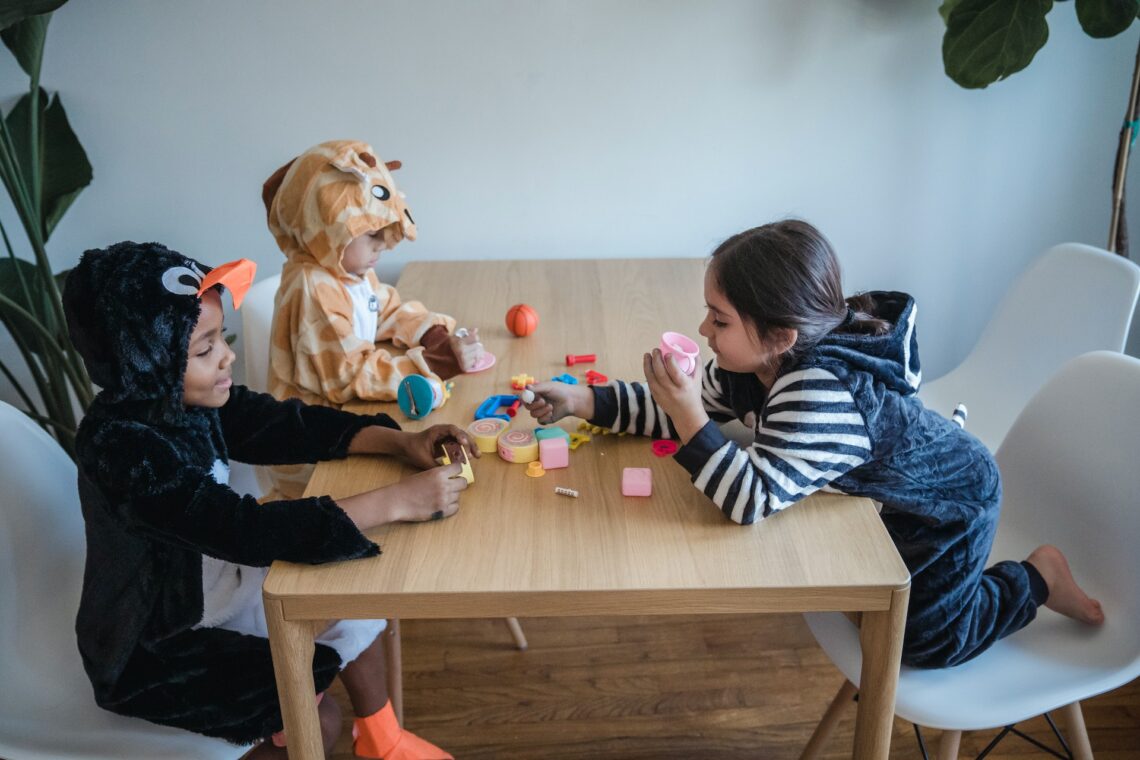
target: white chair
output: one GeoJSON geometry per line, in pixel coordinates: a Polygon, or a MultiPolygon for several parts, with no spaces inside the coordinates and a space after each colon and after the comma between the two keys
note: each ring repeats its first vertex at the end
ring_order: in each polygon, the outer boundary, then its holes
{"type": "Polygon", "coordinates": [[[98,760],[206,759],[237,758],[243,750],[226,742],[113,714],[97,707],[77,649],[75,625],[85,561],[84,525],[78,499],[76,467],[52,438],[20,411],[0,401],[0,484],[5,496],[0,501],[0,685],[0,756],[12,760],[60,760],[71,758],[98,760]]]}
{"type": "Polygon", "coordinates": [[[1087,245],[1068,243],[1051,248],[1018,278],[999,305],[970,354],[953,371],[922,386],[917,394],[925,406],[949,417],[959,402],[966,404],[970,416],[966,427],[993,451],[997,449],[1013,421],[1029,399],[1062,364],[1078,355],[1095,350],[1123,351],[1140,289],[1140,267],[1127,259],[1087,245]]]}
{"type": "Polygon", "coordinates": [[[281,277],[279,273],[257,282],[250,287],[239,310],[242,319],[243,339],[243,358],[246,377],[244,382],[250,389],[262,392],[268,392],[268,372],[270,348],[270,337],[274,308],[275,296],[279,286],[281,277]]]}
{"type": "MultiPolygon", "coordinates": [[[[1012,427],[997,454],[1004,488],[1002,515],[990,563],[1005,559],[1021,560],[1038,545],[1052,543],[1063,549],[1080,584],[1103,604],[1107,622],[1100,628],[1083,625],[1042,607],[1035,621],[965,664],[941,670],[900,669],[895,714],[917,725],[943,729],[939,760],[956,758],[961,732],[1004,727],[1060,708],[1065,713],[1076,758],[1092,758],[1078,701],[1119,687],[1140,675],[1140,595],[1135,588],[1140,572],[1140,555],[1135,545],[1140,533],[1140,470],[1134,459],[1140,448],[1140,359],[1105,351],[1086,354],[1066,364],[1032,399],[1012,427]]],[[[861,658],[856,626],[839,612],[804,615],[818,643],[848,679],[802,756],[814,757],[859,681],[861,658]]]]}
{"type": "MultiPolygon", "coordinates": [[[[268,373],[270,350],[270,339],[276,293],[282,276],[278,273],[257,282],[250,287],[239,310],[242,321],[242,343],[241,350],[245,372],[245,385],[255,391],[268,392],[268,373]]],[[[261,495],[267,494],[272,488],[272,481],[266,468],[247,465],[233,462],[233,477],[235,481],[248,480],[248,471],[252,470],[261,495]]]]}

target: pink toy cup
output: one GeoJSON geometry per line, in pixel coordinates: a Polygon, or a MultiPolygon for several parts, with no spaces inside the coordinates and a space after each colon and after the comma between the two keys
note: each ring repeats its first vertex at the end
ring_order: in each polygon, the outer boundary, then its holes
{"type": "Polygon", "coordinates": [[[695,373],[698,366],[700,349],[697,343],[686,336],[672,331],[663,333],[660,347],[663,357],[672,355],[682,371],[691,376],[695,373]]]}

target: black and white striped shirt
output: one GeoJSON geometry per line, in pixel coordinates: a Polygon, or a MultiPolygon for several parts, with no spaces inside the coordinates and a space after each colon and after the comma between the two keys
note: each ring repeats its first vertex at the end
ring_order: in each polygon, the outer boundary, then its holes
{"type": "MultiPolygon", "coordinates": [[[[694,485],[715,502],[729,519],[742,524],[751,524],[825,487],[849,471],[870,460],[872,446],[866,421],[847,386],[833,373],[820,367],[801,368],[778,377],[761,406],[753,425],[756,441],[746,449],[727,439],[715,423],[747,416],[734,409],[723,382],[725,375],[713,360],[705,365],[702,386],[703,405],[712,420],[678,451],[675,458],[691,473],[694,485]]],[[[596,412],[594,422],[620,432],[668,438],[675,436],[670,420],[652,399],[646,383],[616,381],[609,386],[595,388],[596,412]]]]}

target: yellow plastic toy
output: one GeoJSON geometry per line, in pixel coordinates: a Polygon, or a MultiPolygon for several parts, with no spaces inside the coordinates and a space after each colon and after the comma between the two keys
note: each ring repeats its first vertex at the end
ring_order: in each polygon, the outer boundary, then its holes
{"type": "Polygon", "coordinates": [[[442,456],[438,457],[437,460],[441,465],[449,465],[456,461],[461,463],[461,473],[458,477],[463,477],[471,486],[474,482],[474,475],[466,451],[462,445],[457,442],[450,442],[444,444],[442,456]],[[455,458],[454,461],[448,449],[450,448],[455,458]]]}

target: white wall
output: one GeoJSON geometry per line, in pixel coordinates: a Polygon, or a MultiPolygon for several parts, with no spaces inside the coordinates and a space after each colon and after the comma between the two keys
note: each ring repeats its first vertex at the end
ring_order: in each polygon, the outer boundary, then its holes
{"type": "MultiPolygon", "coordinates": [[[[941,72],[938,3],[901,0],[719,2],[461,2],[73,0],[56,13],[50,27],[43,83],[60,92],[94,167],[95,179],[66,216],[48,246],[59,267],[71,266],[83,249],[124,239],[157,240],[213,265],[242,255],[258,260],[263,274],[280,270],[281,257],[265,227],[259,186],[274,169],[313,143],[344,136],[370,140],[383,158],[405,161],[398,175],[420,227],[420,241],[402,244],[381,263],[381,276],[394,278],[407,260],[706,255],[719,240],[742,228],[794,214],[818,224],[841,252],[848,289],[907,289],[918,297],[926,377],[941,375],[963,358],[1010,281],[1046,246],[1069,240],[1105,245],[1112,163],[1131,73],[1138,28],[1110,41],[1092,41],[1078,29],[1072,3],[1058,4],[1050,15],[1050,41],[1027,70],[982,92],[962,91],[941,72]]],[[[27,82],[8,53],[0,53],[0,94],[19,94],[27,82]]],[[[1140,257],[1140,190],[1135,190],[1131,218],[1140,257]]]]}

